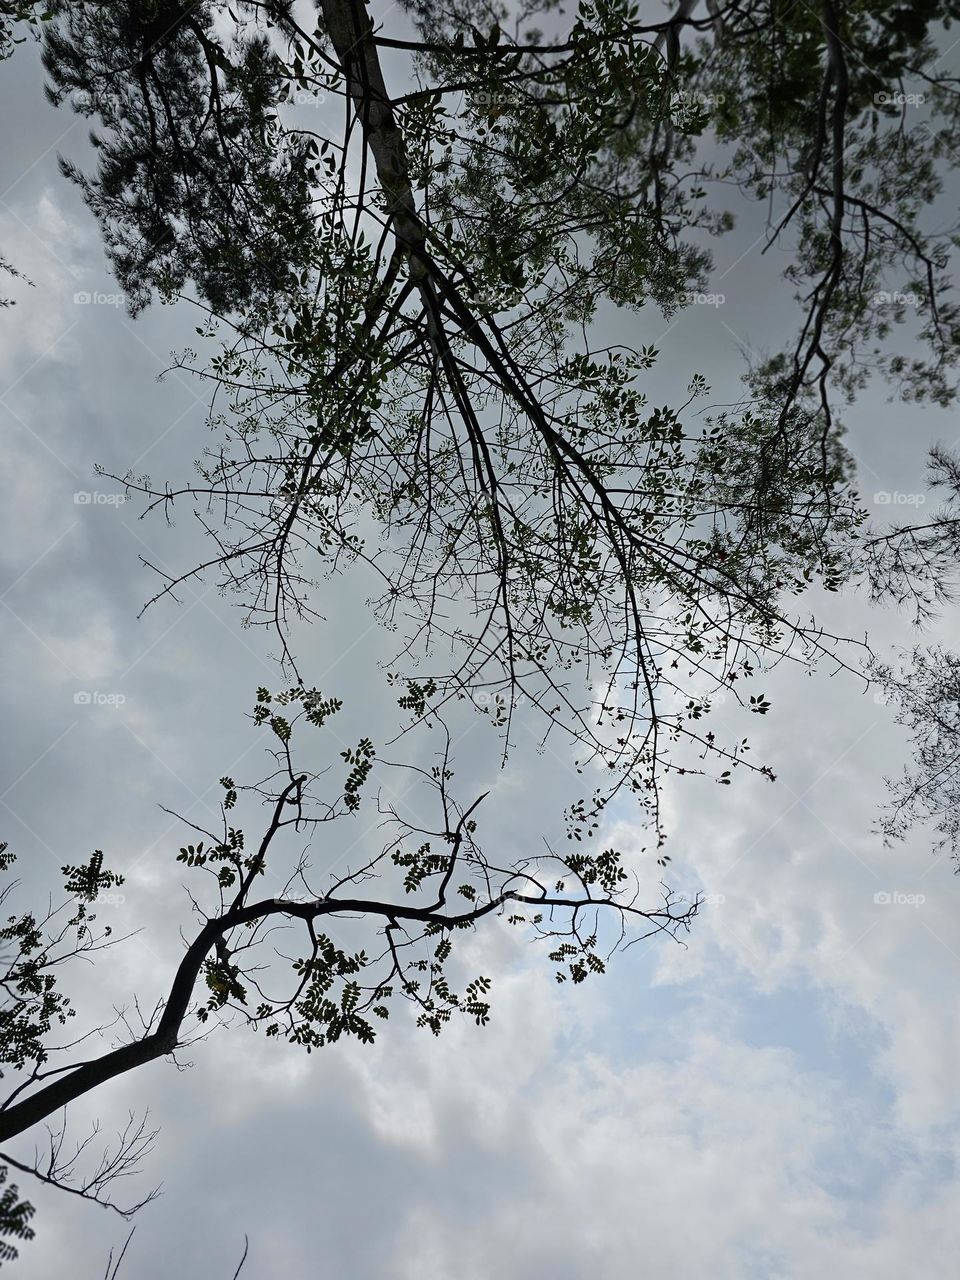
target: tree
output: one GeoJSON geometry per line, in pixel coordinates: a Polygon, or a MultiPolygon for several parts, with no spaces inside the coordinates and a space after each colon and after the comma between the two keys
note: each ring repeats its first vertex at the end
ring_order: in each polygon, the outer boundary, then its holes
{"type": "Polygon", "coordinates": [[[40,3],[36,0],[0,0],[0,61],[5,60],[14,52],[15,46],[24,42],[29,34],[39,35],[40,24],[50,19],[51,13],[47,6],[40,3]]]}
{"type": "Polygon", "coordinates": [[[916,822],[932,822],[937,833],[937,849],[950,848],[955,857],[960,847],[960,656],[940,646],[928,648],[917,646],[899,671],[890,663],[878,664],[875,674],[882,683],[887,698],[897,706],[897,720],[911,731],[915,755],[914,766],[905,768],[901,777],[888,780],[893,798],[882,819],[881,830],[888,840],[903,838],[916,822]]]}
{"type": "MultiPolygon", "coordinates": [[[[937,835],[936,850],[949,849],[960,866],[960,655],[940,645],[918,645],[895,661],[874,660],[871,671],[885,699],[897,708],[897,721],[910,731],[914,758],[899,778],[888,779],[892,798],[879,827],[888,841],[902,839],[918,823],[932,824],[937,835]]],[[[953,585],[960,554],[960,458],[939,446],[931,451],[930,486],[946,494],[943,504],[926,522],[901,524],[867,544],[867,567],[874,595],[912,606],[918,623],[926,620],[937,608],[955,598],[953,585]]]]}
{"type": "MultiPolygon", "coordinates": [[[[146,1012],[135,995],[119,1016],[121,1044],[93,1055],[87,1043],[108,1028],[95,1027],[57,1044],[75,1009],[58,984],[58,972],[75,959],[121,942],[96,925],[96,908],[123,880],[105,868],[100,850],[84,865],[63,867],[67,903],[38,920],[30,911],[10,916],[0,935],[12,951],[1,980],[0,1060],[16,1074],[0,1106],[0,1143],[33,1129],[79,1097],[116,1077],[183,1048],[233,1014],[270,1037],[282,1037],[311,1051],[348,1035],[369,1043],[397,1000],[412,1004],[418,1025],[436,1035],[458,1013],[483,1026],[490,1016],[491,978],[478,973],[457,990],[447,970],[459,936],[497,918],[548,943],[558,983],[604,973],[609,956],[639,938],[676,935],[690,926],[699,901],[683,901],[664,887],[660,904],[640,903],[640,886],[615,849],[525,855],[512,861],[487,856],[478,836],[483,795],[461,806],[451,792],[450,738],[439,725],[441,751],[435,767],[413,770],[433,800],[435,827],[420,829],[389,806],[379,810],[390,837],[380,853],[322,881],[306,853],[292,858],[282,839],[290,832],[319,845],[321,829],[350,820],[360,810],[362,789],[372,767],[374,747],[366,738],[341,754],[345,778],[332,792],[321,776],[299,771],[292,744],[306,724],[321,729],[340,707],[338,700],[299,687],[274,695],[260,689],[252,720],[272,736],[274,769],[263,781],[244,790],[223,776],[222,830],[194,829],[202,838],[181,848],[177,860],[206,886],[189,896],[199,922],[164,995],[146,1012]],[[243,791],[269,814],[256,847],[248,845],[234,812],[243,791]],[[324,929],[327,920],[357,936],[357,949],[345,950],[324,929]],[[301,938],[292,958],[288,930],[279,943],[277,925],[295,926],[301,938]],[[268,872],[283,885],[274,895],[260,889],[268,872]]],[[[64,1131],[51,1135],[48,1159],[22,1162],[3,1152],[5,1162],[116,1209],[109,1186],[137,1166],[155,1135],[131,1115],[116,1151],[106,1153],[92,1175],[81,1174],[81,1158],[95,1133],[70,1157],[63,1156],[64,1131]]],[[[32,1210],[20,1205],[10,1221],[24,1225],[32,1210]]],[[[119,1210],[129,1217],[153,1196],[119,1210]]],[[[2,853],[5,871],[13,855],[2,853]]]]}
{"type": "MultiPolygon", "coordinates": [[[[764,0],[724,5],[681,3],[671,17],[644,23],[635,4],[581,4],[572,23],[554,5],[442,6],[419,0],[404,7],[421,38],[395,39],[356,5],[320,4],[316,31],[299,27],[288,4],[262,3],[223,5],[59,5],[65,20],[49,39],[47,62],[59,99],[78,90],[115,136],[101,139],[101,171],[80,181],[136,306],[191,279],[214,307],[297,290],[299,268],[310,265],[311,213],[296,201],[281,226],[275,195],[300,169],[341,195],[320,214],[347,212],[344,154],[362,135],[384,187],[401,257],[412,252],[443,298],[476,282],[497,295],[540,284],[544,266],[557,266],[557,246],[580,232],[596,251],[566,262],[568,304],[588,313],[601,294],[627,306],[648,298],[669,309],[705,277],[709,256],[690,231],[724,232],[733,225],[732,212],[710,212],[707,196],[733,187],[770,207],[770,244],[796,232],[786,272],[804,308],[797,345],[772,359],[762,373],[781,394],[783,415],[806,389],[816,394],[830,426],[830,383],[852,392],[878,366],[912,396],[951,399],[958,312],[945,296],[954,230],[929,231],[923,220],[957,154],[957,84],[940,66],[934,34],[957,17],[952,4],[782,7],[764,0]],[[199,172],[215,192],[230,177],[227,223],[253,209],[287,242],[278,264],[273,234],[256,270],[200,211],[199,172]],[[283,101],[348,96],[358,111],[340,142],[281,113],[283,101]],[[884,342],[912,305],[930,357],[909,363],[884,342]],[[388,90],[379,60],[384,49],[409,54],[416,91],[388,90]],[[244,148],[247,126],[270,129],[269,147],[244,148]],[[501,235],[473,237],[472,230],[496,215],[501,235]]],[[[352,195],[367,216],[377,199],[365,187],[352,195]]]]}
{"type": "MultiPolygon", "coordinates": [[[[694,8],[645,24],[631,4],[585,0],[565,28],[545,36],[533,24],[558,25],[552,5],[491,12],[482,6],[410,4],[418,39],[385,35],[358,0],[322,0],[315,31],[298,26],[291,4],[153,3],[57,4],[45,56],[54,99],[99,120],[97,173],[64,168],[82,187],[134,309],[180,296],[202,309],[201,337],[222,342],[208,363],[189,351],[178,359],[230,397],[211,419],[220,436],[198,482],[176,488],[126,477],[159,510],[192,500],[216,547],[198,571],[220,569],[254,620],[276,629],[291,680],[279,696],[262,689],[253,718],[277,738],[276,772],[252,789],[270,815],[253,854],[231,817],[241,789],[224,777],[223,826],[180,851],[214,891],[166,996],[119,1047],[90,1061],[49,1069],[42,1035],[20,1063],[27,1075],[0,1109],[0,1137],[23,1132],[106,1080],[174,1050],[228,1011],[311,1049],[348,1033],[368,1040],[396,995],[414,1004],[420,1024],[437,1033],[454,1011],[485,1021],[489,980],[480,974],[456,991],[444,970],[457,932],[500,914],[551,939],[558,978],[583,981],[626,936],[620,925],[673,934],[691,922],[697,903],[640,904],[617,851],[588,852],[603,809],[622,786],[637,794],[663,847],[657,788],[665,771],[709,771],[722,786],[748,759],[745,740],[720,741],[703,723],[718,690],[766,715],[760,674],[776,661],[851,654],[793,602],[813,582],[834,591],[855,576],[899,572],[864,525],[834,403],[876,367],[907,395],[951,399],[957,313],[945,295],[950,233],[936,237],[920,224],[957,147],[954,82],[925,72],[934,25],[953,16],[949,6],[791,9],[764,3],[694,8]],[[333,797],[294,763],[290,738],[304,720],[321,728],[338,705],[301,681],[287,622],[314,612],[313,578],[360,563],[383,584],[374,605],[386,625],[403,628],[392,675],[407,722],[442,735],[437,766],[420,777],[436,801],[438,820],[420,832],[403,823],[380,855],[322,889],[295,862],[279,897],[256,896],[285,831],[312,833],[355,812],[374,749],[366,738],[346,754],[347,781],[333,797]],[[680,408],[650,408],[641,387],[656,351],[599,344],[591,322],[614,310],[677,309],[710,280],[704,237],[732,225],[707,192],[731,184],[772,204],[771,239],[799,238],[787,275],[803,296],[797,343],[748,371],[748,402],[694,427],[686,424],[707,387],[693,369],[680,408]],[[488,693],[508,751],[519,698],[574,743],[581,768],[606,779],[567,811],[573,852],[499,865],[477,841],[478,805],[453,798],[444,714],[476,690],[488,693]],[[867,305],[901,268],[917,291],[920,335],[929,354],[910,365],[883,346],[907,304],[867,305]],[[306,940],[288,987],[264,990],[253,963],[277,918],[302,926],[306,940]],[[936,115],[926,134],[879,96],[914,76],[927,85],[936,115]],[[353,914],[378,943],[342,950],[317,922],[353,914]],[[387,49],[411,55],[410,83],[388,86],[380,56],[387,49]],[[304,121],[302,97],[332,99],[304,121]]],[[[101,892],[102,864],[92,862],[71,893],[101,892]]]]}
{"type": "MultiPolygon", "coordinates": [[[[120,877],[102,869],[103,855],[97,850],[85,867],[63,867],[68,900],[58,908],[50,907],[41,917],[29,910],[8,916],[0,932],[0,1045],[0,1074],[22,1073],[32,1063],[28,1076],[10,1091],[8,1103],[41,1074],[50,1052],[50,1037],[77,1014],[69,998],[58,989],[56,972],[80,956],[88,957],[111,945],[111,928],[97,929],[90,906],[104,890],[122,882],[120,877]]],[[[72,1153],[65,1150],[66,1123],[55,1132],[50,1129],[46,1155],[26,1164],[4,1152],[0,1166],[0,1234],[24,1241],[33,1238],[33,1205],[20,1199],[17,1185],[7,1183],[10,1165],[36,1178],[115,1209],[129,1217],[154,1195],[121,1209],[109,1195],[109,1186],[134,1168],[149,1149],[154,1135],[131,1116],[115,1151],[106,1151],[91,1174],[82,1174],[82,1158],[98,1134],[96,1129],[72,1153]]],[[[0,845],[0,874],[7,875],[16,859],[5,842],[0,845]]],[[[3,1239],[0,1243],[0,1264],[17,1259],[17,1247],[3,1239]]],[[[0,892],[0,905],[7,906],[19,886],[9,879],[0,892]]],[[[73,1052],[94,1032],[90,1032],[64,1044],[62,1051],[73,1052]]]]}
{"type": "MultiPolygon", "coordinates": [[[[12,56],[17,46],[25,41],[27,36],[19,33],[25,28],[37,35],[40,24],[50,16],[45,7],[27,0],[0,0],[0,63],[12,56]]],[[[28,284],[32,283],[0,253],[0,274],[5,274],[14,279],[26,280],[28,284]]],[[[0,296],[0,310],[15,305],[11,299],[0,296]]],[[[13,1187],[3,1194],[8,1197],[13,1187]]]]}
{"type": "Polygon", "coordinates": [[[646,130],[669,116],[676,76],[653,46],[672,24],[638,25],[625,8],[585,6],[556,46],[473,29],[466,16],[440,45],[413,42],[427,87],[389,94],[379,52],[398,43],[376,33],[363,6],[330,0],[314,33],[297,26],[288,6],[241,6],[232,41],[213,33],[223,10],[71,5],[47,43],[55,100],[80,93],[80,109],[103,119],[99,173],[89,178],[67,166],[99,218],[118,273],[137,308],[155,291],[168,298],[190,281],[233,333],[208,373],[234,397],[200,485],[158,490],[145,478],[126,478],[165,509],[192,496],[226,515],[212,562],[250,602],[250,618],[277,628],[289,666],[288,614],[312,612],[308,557],[324,572],[363,559],[383,585],[375,606],[386,623],[404,628],[395,676],[428,692],[421,714],[481,687],[501,710],[507,746],[519,695],[578,746],[580,763],[603,760],[612,780],[585,804],[591,820],[621,785],[635,789],[658,825],[658,777],[706,755],[723,781],[744,758],[741,741],[721,743],[698,728],[712,692],[729,690],[753,711],[768,705],[749,677],[793,646],[808,659],[837,645],[789,611],[783,600],[815,579],[837,587],[859,513],[839,439],[824,440],[817,409],[761,380],[751,409],[688,430],[681,415],[707,388],[694,374],[682,409],[649,408],[638,382],[657,352],[595,346],[586,327],[601,305],[639,308],[648,297],[671,310],[703,279],[707,254],[682,238],[690,226],[722,227],[679,182],[644,195],[645,157],[636,139],[623,151],[624,121],[646,130]],[[323,92],[342,102],[346,121],[339,138],[285,121],[281,104],[292,95],[323,92]],[[206,202],[219,198],[257,231],[225,249],[206,202]],[[296,174],[317,194],[313,206],[294,198],[281,226],[276,192],[289,190],[296,174]],[[383,544],[369,552],[365,524],[379,526],[383,544]],[[421,660],[448,646],[450,666],[421,660]],[[447,104],[467,92],[459,114],[447,104]],[[675,742],[695,750],[674,758],[675,742]]]}
{"type": "MultiPolygon", "coordinates": [[[[777,593],[796,578],[839,583],[859,514],[833,402],[878,369],[910,397],[950,401],[958,324],[946,273],[955,233],[928,231],[923,218],[958,150],[956,82],[934,66],[933,29],[953,19],[951,6],[790,8],[763,3],[679,7],[671,18],[645,23],[628,3],[581,4],[574,21],[547,36],[532,24],[561,25],[550,8],[407,7],[421,38],[392,38],[358,4],[329,0],[311,32],[285,4],[64,6],[47,46],[55,100],[80,93],[80,109],[103,120],[99,173],[87,177],[67,165],[95,213],[134,309],[193,284],[213,313],[224,312],[236,338],[203,372],[240,394],[201,486],[143,490],[167,505],[188,494],[213,502],[225,519],[216,560],[251,601],[252,617],[283,630],[288,607],[309,611],[310,582],[299,553],[335,564],[361,553],[352,500],[403,541],[398,569],[378,555],[386,617],[406,606],[424,648],[438,626],[435,592],[468,593],[486,626],[470,632],[450,689],[493,678],[547,705],[559,694],[542,670],[560,655],[616,670],[623,652],[645,716],[657,717],[661,629],[647,617],[647,598],[661,592],[704,624],[703,645],[735,650],[771,625],[816,647],[817,638],[780,611],[777,593]],[[802,319],[796,345],[752,369],[748,411],[721,419],[708,439],[684,430],[681,409],[648,414],[634,383],[657,353],[597,350],[576,335],[604,306],[677,308],[706,282],[710,258],[697,232],[722,234],[733,218],[708,206],[708,192],[732,186],[771,205],[770,244],[797,233],[786,276],[801,291],[802,319]],[[928,355],[908,363],[888,337],[911,305],[928,355]],[[381,51],[409,54],[414,91],[386,86],[381,51]],[[595,601],[587,627],[613,644],[553,635],[547,652],[537,647],[545,625],[568,631],[583,622],[583,600],[595,601]],[[344,126],[317,109],[304,125],[283,104],[331,97],[345,108],[344,126]],[[907,115],[925,97],[932,121],[907,115]]],[[[573,731],[592,752],[598,745],[581,720],[573,731]]]]}

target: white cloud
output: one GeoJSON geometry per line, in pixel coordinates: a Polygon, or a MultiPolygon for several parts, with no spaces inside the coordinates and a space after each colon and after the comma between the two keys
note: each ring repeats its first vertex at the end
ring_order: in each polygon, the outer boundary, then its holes
{"type": "Polygon", "coordinates": [[[54,191],[44,190],[30,207],[21,204],[16,210],[8,204],[0,210],[0,241],[5,259],[32,284],[0,274],[0,293],[17,304],[5,314],[4,342],[0,352],[0,375],[6,392],[10,381],[38,361],[52,358],[70,363],[76,362],[80,350],[72,333],[82,316],[73,296],[82,286],[82,254],[90,247],[89,226],[80,226],[65,217],[54,191]]]}

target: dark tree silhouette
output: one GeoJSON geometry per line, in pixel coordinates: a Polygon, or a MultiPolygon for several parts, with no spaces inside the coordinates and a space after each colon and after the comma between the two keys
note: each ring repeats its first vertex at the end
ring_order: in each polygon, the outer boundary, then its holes
{"type": "MultiPolygon", "coordinates": [[[[725,786],[739,765],[773,774],[704,724],[718,692],[766,715],[761,674],[779,661],[855,663],[862,655],[808,617],[802,592],[867,580],[877,596],[935,607],[958,549],[950,510],[924,528],[866,529],[836,407],[877,371],[908,399],[953,400],[959,313],[948,292],[953,230],[931,231],[926,217],[960,148],[956,80],[935,70],[934,33],[955,16],[951,5],[707,3],[646,22],[626,0],[582,0],[570,19],[552,5],[407,2],[390,30],[359,0],[321,0],[308,27],[288,3],[58,2],[44,52],[51,98],[96,121],[94,172],[63,165],[90,205],[133,313],[156,297],[197,307],[206,356],[183,351],[175,363],[212,382],[215,441],[190,484],[122,477],[152,511],[190,506],[215,544],[203,563],[162,581],[159,599],[199,572],[219,573],[250,619],[277,631],[289,687],[276,697],[261,689],[253,718],[276,737],[276,772],[252,789],[269,816],[252,853],[232,815],[242,789],[224,777],[223,827],[182,848],[179,860],[208,881],[194,935],[156,1008],[124,1022],[122,1043],[97,1056],[55,1039],[71,1012],[53,977],[61,963],[114,941],[91,931],[92,905],[115,882],[100,858],[66,870],[66,925],[25,913],[10,919],[3,1048],[18,1077],[0,1110],[0,1139],[22,1134],[100,1084],[184,1046],[229,1013],[311,1049],[348,1034],[367,1041],[399,997],[434,1034],[456,1013],[486,1021],[490,980],[481,974],[455,987],[446,967],[459,932],[499,918],[547,938],[559,980],[582,981],[634,937],[686,929],[697,909],[669,892],[651,906],[615,850],[593,851],[589,841],[610,798],[625,787],[637,795],[662,846],[658,784],[666,771],[706,773],[725,786]],[[419,776],[435,801],[437,819],[423,831],[385,810],[393,834],[381,852],[328,884],[283,851],[283,838],[350,820],[375,757],[368,739],[345,753],[346,781],[335,793],[295,765],[290,738],[303,721],[321,728],[339,706],[301,680],[289,623],[316,614],[316,578],[349,568],[375,582],[370,605],[399,640],[390,671],[406,726],[441,733],[437,766],[419,776]],[[799,301],[795,342],[747,370],[744,403],[699,419],[706,385],[694,367],[675,407],[649,405],[642,386],[657,350],[598,342],[594,321],[618,322],[648,305],[670,316],[710,285],[708,238],[732,227],[724,193],[733,189],[769,205],[768,246],[790,247],[786,276],[799,301]],[[479,843],[482,802],[454,798],[444,716],[455,701],[482,693],[509,751],[520,700],[606,780],[567,809],[571,853],[492,858],[479,843]],[[302,940],[291,970],[271,948],[279,924],[302,940]],[[355,951],[323,932],[327,916],[359,932],[355,951]],[[899,354],[901,323],[918,341],[916,359],[899,354]],[[283,890],[260,893],[268,866],[283,890]]],[[[921,804],[943,816],[954,802],[951,722],[940,714],[919,758],[931,780],[913,791],[895,821],[921,804]]],[[[73,1189],[94,1198],[150,1144],[145,1123],[132,1120],[115,1155],[73,1189]]],[[[907,719],[930,711],[933,676],[921,657],[905,684],[907,719]]],[[[29,1169],[62,1184],[71,1174],[60,1138],[29,1169]]]]}
{"type": "MultiPolygon", "coordinates": [[[[676,935],[689,926],[699,906],[664,889],[659,903],[642,902],[639,883],[614,849],[529,853],[511,859],[486,855],[478,836],[483,795],[464,807],[451,794],[450,740],[439,725],[441,749],[434,767],[392,766],[412,770],[432,798],[434,827],[420,829],[390,806],[379,808],[389,838],[383,848],[359,864],[321,877],[302,850],[294,856],[282,844],[287,833],[308,837],[308,846],[331,846],[341,823],[357,812],[376,752],[368,739],[340,753],[345,776],[340,788],[296,768],[292,746],[295,734],[306,723],[322,729],[340,703],[299,687],[274,696],[261,688],[252,719],[272,736],[275,771],[247,792],[266,807],[267,823],[254,848],[232,814],[241,792],[232,778],[223,777],[222,831],[194,830],[203,838],[181,848],[177,860],[203,881],[207,891],[189,895],[199,922],[163,997],[146,1013],[135,994],[120,1021],[122,1044],[95,1055],[85,1046],[105,1028],[94,1027],[61,1043],[57,1036],[76,1012],[58,985],[59,971],[76,958],[118,944],[107,929],[97,931],[95,903],[123,881],[104,867],[99,850],[84,866],[63,868],[69,904],[38,921],[31,912],[11,916],[2,936],[12,950],[2,982],[4,1001],[0,1014],[2,1061],[14,1070],[14,1080],[0,1106],[0,1143],[32,1129],[92,1089],[189,1044],[232,1012],[260,1030],[313,1050],[347,1035],[369,1042],[397,999],[410,1003],[419,1026],[437,1035],[456,1013],[486,1024],[492,979],[479,973],[455,991],[447,967],[460,934],[497,919],[546,942],[558,981],[579,983],[604,971],[609,957],[639,938],[676,935]],[[345,950],[323,929],[326,920],[357,937],[356,950],[345,950]],[[265,895],[261,887],[268,874],[281,891],[265,895]],[[301,934],[295,955],[290,956],[290,926],[301,934]]],[[[132,1169],[148,1149],[153,1135],[132,1117],[115,1152],[71,1189],[106,1204],[105,1188],[132,1169]]],[[[69,1184],[77,1157],[61,1160],[62,1137],[53,1138],[46,1166],[2,1158],[55,1184],[69,1184]]]]}
{"type": "Polygon", "coordinates": [[[222,7],[67,6],[46,48],[55,97],[101,120],[99,171],[88,177],[67,166],[94,209],[133,307],[192,283],[212,318],[220,311],[225,346],[206,368],[186,352],[179,363],[213,379],[229,399],[212,419],[221,439],[204,465],[203,482],[170,489],[130,475],[125,480],[165,510],[190,499],[217,543],[214,556],[184,576],[218,567],[247,604],[249,619],[277,628],[290,668],[289,613],[314,614],[314,577],[361,559],[379,584],[371,605],[402,636],[392,670],[421,714],[481,689],[499,710],[508,747],[518,696],[574,741],[580,763],[603,760],[612,780],[582,810],[592,819],[620,786],[631,786],[657,822],[660,775],[710,760],[723,780],[744,759],[741,740],[722,742],[699,726],[713,693],[733,694],[753,711],[768,705],[751,678],[768,662],[841,652],[789,599],[815,580],[836,589],[851,562],[849,543],[862,517],[849,484],[850,466],[827,412],[805,386],[756,374],[751,406],[698,423],[694,415],[707,386],[694,373],[680,408],[650,408],[640,385],[657,352],[593,343],[587,326],[600,307],[676,309],[705,278],[708,257],[688,233],[726,225],[678,175],[696,133],[664,154],[654,139],[676,112],[675,40],[688,18],[642,26],[626,8],[586,5],[553,45],[523,33],[534,11],[519,13],[515,33],[475,27],[475,15],[420,14],[442,40],[401,42],[381,34],[359,2],[331,0],[320,7],[316,32],[299,28],[288,5],[241,5],[232,40],[213,34],[222,7]],[[385,48],[409,50],[414,89],[388,89],[380,59],[385,48]],[[303,125],[286,108],[302,95],[325,99],[303,125]],[[648,142],[659,156],[652,182],[648,142]],[[230,206],[223,221],[210,201],[230,206]]]}

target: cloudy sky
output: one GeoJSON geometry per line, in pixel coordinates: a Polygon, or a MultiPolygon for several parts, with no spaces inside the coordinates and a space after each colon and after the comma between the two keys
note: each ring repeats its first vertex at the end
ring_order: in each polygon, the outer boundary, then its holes
{"type": "MultiPolygon", "coordinates": [[[[163,1195],[141,1213],[121,1273],[128,1280],[232,1275],[249,1237],[245,1277],[560,1280],[581,1276],[743,1279],[954,1277],[960,1237],[960,1006],[959,882],[923,833],[890,850],[872,832],[887,775],[902,768],[907,746],[889,711],[851,678],[780,671],[769,680],[771,715],[746,727],[779,781],[741,778],[729,789],[689,780],[668,793],[674,885],[710,898],[683,947],[664,942],[626,952],[604,980],[557,988],[546,956],[493,924],[469,942],[467,968],[495,976],[492,1025],[455,1024],[436,1042],[398,1010],[372,1049],[348,1041],[310,1056],[233,1028],[189,1049],[180,1065],[159,1062],[75,1105],[69,1131],[80,1140],[98,1119],[106,1136],[147,1106],[160,1137],[133,1194],[163,1182],[163,1195]]],[[[184,480],[206,442],[204,389],[178,373],[157,381],[171,350],[192,342],[194,320],[182,310],[156,307],[133,323],[116,301],[92,220],[56,169],[56,153],[89,158],[84,121],[45,104],[36,59],[28,47],[0,69],[0,181],[0,249],[36,286],[5,285],[19,305],[0,314],[0,485],[0,619],[4,659],[0,835],[16,850],[27,899],[56,890],[59,866],[101,848],[128,880],[107,922],[137,934],[73,984],[82,1013],[94,1018],[162,994],[192,922],[175,855],[186,834],[159,805],[203,823],[214,818],[221,774],[252,782],[264,772],[263,744],[246,719],[258,684],[279,684],[269,635],[245,630],[211,578],[136,618],[156,583],[139,559],[184,567],[204,549],[188,508],[170,529],[94,475],[93,465],[184,480]]],[[[650,399],[677,403],[692,373],[704,372],[719,404],[734,399],[743,355],[790,333],[790,302],[750,215],[716,250],[718,306],[693,306],[667,327],[657,315],[635,317],[632,341],[663,346],[650,399]]],[[[568,760],[516,751],[506,774],[496,772],[496,745],[479,724],[457,744],[457,769],[465,790],[489,788],[486,835],[519,855],[559,823],[558,801],[579,794],[568,760]]],[[[309,680],[346,701],[338,736],[387,729],[384,641],[347,583],[325,587],[325,623],[301,638],[309,680]]],[[[866,505],[890,508],[877,494],[924,504],[924,447],[960,437],[954,412],[891,405],[877,387],[846,414],[866,505]]],[[[38,1233],[13,1270],[29,1280],[65,1273],[96,1278],[128,1230],[118,1218],[66,1195],[30,1189],[38,1233]]],[[[871,635],[881,652],[914,639],[906,620],[851,599],[825,603],[836,629],[871,635]]],[[[324,833],[313,860],[332,867],[376,835],[367,816],[324,833]]],[[[604,836],[627,851],[645,842],[627,805],[610,814],[604,836]]],[[[378,776],[388,796],[407,802],[394,779],[378,776]]],[[[955,616],[931,635],[956,632],[955,616]]]]}

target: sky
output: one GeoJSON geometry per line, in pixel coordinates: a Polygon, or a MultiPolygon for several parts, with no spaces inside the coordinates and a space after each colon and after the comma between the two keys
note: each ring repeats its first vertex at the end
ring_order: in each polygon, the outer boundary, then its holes
{"type": "MultiPolygon", "coordinates": [[[[399,1008],[371,1048],[348,1040],[311,1055],[234,1027],[135,1073],[71,1107],[69,1133],[79,1141],[98,1120],[104,1138],[145,1107],[160,1135],[130,1196],[162,1183],[162,1195],[140,1213],[120,1274],[126,1280],[232,1276],[248,1239],[244,1277],[555,1280],[584,1276],[793,1280],[955,1276],[960,1234],[960,1006],[959,880],[923,830],[891,849],[873,832],[889,776],[907,761],[907,744],[889,708],[853,678],[779,669],[769,680],[770,716],[749,723],[755,754],[775,767],[776,783],[746,775],[725,789],[691,778],[667,790],[671,884],[707,900],[682,946],[662,940],[626,951],[603,979],[558,987],[544,953],[496,924],[467,940],[465,968],[494,976],[492,1024],[455,1023],[436,1041],[399,1008]]],[[[176,853],[188,833],[161,805],[202,823],[215,815],[221,774],[252,782],[264,772],[263,742],[247,719],[258,684],[279,685],[270,635],[245,629],[212,578],[137,616],[157,582],[141,561],[185,566],[204,548],[189,508],[168,528],[92,468],[184,479],[207,442],[205,390],[180,372],[157,378],[195,334],[186,309],[155,307],[133,322],[118,302],[92,219],[56,167],[57,153],[89,161],[85,121],[46,104],[34,52],[28,46],[0,70],[0,248],[35,286],[5,285],[18,306],[0,313],[0,486],[0,616],[5,676],[0,689],[0,834],[16,851],[26,901],[57,891],[59,867],[101,848],[127,881],[99,918],[132,937],[70,984],[85,1019],[155,1001],[164,990],[192,923],[176,853]]],[[[749,210],[735,233],[715,245],[714,305],[692,306],[670,322],[641,312],[629,340],[662,346],[650,399],[678,402],[692,372],[704,372],[718,404],[735,399],[742,356],[791,332],[791,302],[749,210]]],[[[346,703],[325,751],[388,728],[384,643],[352,581],[324,585],[323,622],[299,637],[311,680],[346,703]]],[[[487,840],[521,853],[559,824],[558,802],[579,793],[566,757],[519,749],[501,772],[494,738],[479,722],[457,743],[456,766],[464,792],[490,789],[483,819],[487,840]]],[[[873,387],[845,414],[864,501],[878,515],[927,505],[924,448],[960,438],[955,412],[890,403],[873,387]]],[[[63,1274],[97,1278],[130,1229],[114,1214],[17,1179],[37,1207],[36,1235],[10,1272],[32,1280],[63,1274]]],[[[907,619],[848,597],[823,603],[828,622],[889,652],[916,639],[907,619]]],[[[377,838],[375,813],[323,832],[313,858],[332,869],[377,838]]],[[[646,837],[627,803],[609,809],[602,839],[638,856],[646,837]]],[[[417,803],[379,769],[374,782],[399,804],[417,803]]],[[[925,639],[956,635],[950,614],[925,639]]],[[[9,1151],[26,1159],[34,1140],[21,1138],[9,1151]]]]}

